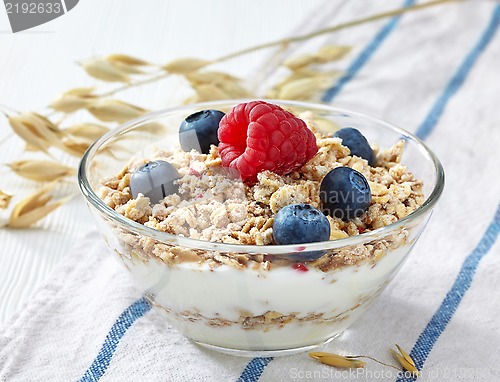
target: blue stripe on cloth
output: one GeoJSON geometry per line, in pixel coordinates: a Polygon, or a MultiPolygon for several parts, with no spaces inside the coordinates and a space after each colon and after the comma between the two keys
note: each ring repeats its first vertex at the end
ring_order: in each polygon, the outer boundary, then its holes
{"type": "MultiPolygon", "coordinates": [[[[495,215],[482,238],[474,250],[469,254],[465,260],[453,285],[449,291],[438,309],[420,335],[410,354],[419,370],[421,369],[428,356],[436,342],[452,318],[467,291],[470,287],[472,283],[474,275],[481,260],[490,250],[494,244],[500,232],[500,204],[499,204],[495,215]]],[[[412,378],[399,378],[396,382],[412,381],[412,378]]]]}
{"type": "Polygon", "coordinates": [[[425,119],[415,133],[420,139],[426,139],[435,127],[445,108],[449,100],[458,90],[464,82],[468,74],[474,65],[481,53],[482,53],[494,36],[500,23],[500,6],[497,5],[492,15],[490,22],[488,26],[479,39],[476,44],[467,56],[458,69],[425,119]]]}
{"type": "Polygon", "coordinates": [[[266,358],[258,357],[260,358],[255,358],[250,361],[246,366],[237,381],[238,382],[253,382],[258,380],[263,373],[264,369],[273,359],[272,357],[266,358]]]}
{"type": "Polygon", "coordinates": [[[126,332],[136,320],[142,316],[151,309],[151,307],[144,297],[143,297],[127,308],[118,318],[110,330],[98,354],[79,382],[95,382],[99,381],[106,371],[108,367],[119,342],[126,332]]]}
{"type": "MultiPolygon", "coordinates": [[[[387,38],[397,25],[402,15],[398,15],[391,18],[359,55],[351,64],[343,76],[336,81],[335,85],[327,90],[322,97],[322,101],[327,102],[331,102],[340,92],[347,83],[358,73],[384,41],[387,38]]],[[[405,0],[403,7],[407,7],[412,6],[415,2],[415,0],[405,0]]]]}

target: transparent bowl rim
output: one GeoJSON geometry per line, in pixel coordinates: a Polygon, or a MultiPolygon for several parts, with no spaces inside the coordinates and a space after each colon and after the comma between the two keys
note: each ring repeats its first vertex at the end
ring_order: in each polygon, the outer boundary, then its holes
{"type": "Polygon", "coordinates": [[[80,162],[78,172],[78,182],[80,190],[90,205],[111,219],[120,226],[136,234],[147,236],[159,241],[193,249],[238,253],[265,254],[285,254],[319,250],[328,250],[367,243],[384,237],[398,230],[413,221],[432,211],[442,193],[444,186],[444,170],[438,158],[428,146],[420,139],[407,131],[388,122],[362,113],[323,104],[295,101],[273,100],[265,100],[286,107],[299,107],[304,109],[319,110],[343,114],[363,118],[400,134],[402,139],[414,141],[420,150],[433,162],[436,178],[432,191],[420,207],[405,217],[391,224],[378,229],[342,239],[329,241],[310,243],[286,245],[251,245],[219,243],[185,237],[164,232],[143,225],[125,217],[107,205],[93,190],[86,175],[94,154],[111,139],[139,125],[164,117],[169,114],[196,109],[214,109],[251,101],[247,99],[212,101],[169,108],[147,114],[123,124],[107,133],[97,140],[85,153],[80,162]]]}

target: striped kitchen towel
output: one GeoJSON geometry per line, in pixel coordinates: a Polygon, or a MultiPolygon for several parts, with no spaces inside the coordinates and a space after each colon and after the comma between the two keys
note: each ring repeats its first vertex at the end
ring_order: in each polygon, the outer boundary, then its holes
{"type": "MultiPolygon", "coordinates": [[[[357,323],[338,339],[325,346],[323,350],[343,354],[365,354],[393,364],[388,350],[395,342],[410,351],[425,381],[497,381],[500,375],[496,364],[500,341],[500,305],[497,300],[500,289],[500,245],[497,239],[500,228],[500,114],[497,109],[500,96],[500,5],[493,1],[464,1],[408,14],[358,28],[350,34],[342,33],[342,43],[353,43],[357,48],[340,81],[323,95],[323,101],[381,117],[414,132],[430,145],[443,162],[447,175],[447,187],[433,218],[406,264],[383,294],[357,323]]],[[[217,354],[193,345],[166,324],[133,287],[130,279],[106,252],[95,233],[80,243],[55,272],[52,278],[8,324],[0,329],[0,381],[243,381],[336,380],[403,381],[412,380],[390,368],[372,363],[364,370],[340,370],[322,365],[302,354],[277,358],[240,358],[217,354]]],[[[406,0],[388,3],[408,6],[416,1],[406,0]]],[[[362,2],[352,2],[351,12],[362,2]]]]}

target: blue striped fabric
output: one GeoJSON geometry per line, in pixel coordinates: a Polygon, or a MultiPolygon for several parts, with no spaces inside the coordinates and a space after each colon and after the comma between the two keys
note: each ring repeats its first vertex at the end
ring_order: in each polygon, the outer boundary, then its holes
{"type": "MultiPolygon", "coordinates": [[[[436,342],[452,318],[462,300],[472,283],[475,273],[480,262],[493,246],[500,232],[500,204],[499,204],[495,215],[482,238],[476,247],[472,252],[465,260],[453,285],[437,310],[419,337],[410,354],[419,370],[423,367],[424,363],[436,342]]],[[[414,381],[410,378],[398,378],[396,382],[414,381]]]]}
{"type": "MultiPolygon", "coordinates": [[[[411,354],[415,359],[418,367],[421,368],[435,342],[446,326],[459,304],[463,295],[470,286],[476,269],[480,261],[488,252],[498,235],[500,206],[494,220],[483,238],[476,248],[467,258],[454,285],[443,302],[440,308],[419,338],[411,354]]],[[[419,127],[416,133],[424,139],[432,132],[450,99],[460,88],[480,55],[494,36],[500,20],[500,6],[496,6],[491,22],[483,33],[479,41],[469,53],[427,116],[419,127]]],[[[122,313],[108,334],[99,354],[80,381],[83,382],[98,381],[105,372],[120,340],[130,326],[150,309],[150,305],[143,298],[137,301],[122,313]]],[[[396,16],[389,21],[353,62],[345,76],[340,79],[337,85],[326,91],[323,97],[323,101],[330,101],[338,94],[345,84],[353,78],[372,56],[377,49],[397,25],[401,16],[396,16]]],[[[271,362],[274,358],[254,358],[246,365],[237,382],[255,382],[260,378],[266,366],[271,362]]],[[[415,0],[405,0],[405,7],[413,4],[415,0]]]]}
{"type": "Polygon", "coordinates": [[[453,76],[436,103],[434,105],[429,113],[417,130],[415,134],[422,139],[426,139],[435,127],[445,108],[449,100],[458,90],[461,87],[470,71],[480,55],[494,36],[500,23],[500,6],[496,6],[489,24],[474,47],[469,53],[453,76]]]}
{"type": "MultiPolygon", "coordinates": [[[[322,97],[322,101],[327,102],[331,102],[340,92],[347,83],[355,77],[362,68],[369,60],[384,41],[396,27],[402,15],[398,15],[391,18],[387,24],[380,30],[366,47],[352,63],[343,76],[339,78],[335,85],[326,91],[322,97]]],[[[405,0],[403,7],[408,7],[414,4],[416,0],[405,0]]]]}
{"type": "Polygon", "coordinates": [[[109,365],[120,340],[135,321],[151,309],[151,307],[144,297],[134,303],[121,314],[110,330],[98,354],[79,382],[94,382],[99,381],[106,371],[109,365]]]}
{"type": "Polygon", "coordinates": [[[255,358],[250,361],[246,366],[240,376],[237,380],[237,382],[250,382],[257,381],[263,373],[264,369],[273,359],[272,357],[267,358],[263,358],[259,357],[260,358],[255,358]]]}
{"type": "MultiPolygon", "coordinates": [[[[478,245],[470,255],[466,258],[454,283],[436,312],[420,335],[410,354],[415,361],[418,369],[422,368],[430,352],[450,321],[467,291],[470,287],[478,265],[481,260],[490,250],[497,238],[500,228],[500,204],[494,218],[478,245]]],[[[480,55],[488,45],[495,35],[500,24],[500,5],[496,5],[489,23],[476,44],[466,57],[427,117],[416,132],[423,139],[427,138],[434,129],[450,98],[454,95],[464,82],[468,74],[480,55]]],[[[414,380],[410,378],[399,378],[397,382],[409,381],[414,380]]]]}

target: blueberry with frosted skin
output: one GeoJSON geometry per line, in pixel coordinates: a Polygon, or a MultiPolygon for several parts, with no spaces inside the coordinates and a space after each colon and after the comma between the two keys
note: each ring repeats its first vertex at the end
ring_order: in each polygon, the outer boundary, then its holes
{"type": "Polygon", "coordinates": [[[151,204],[156,204],[167,196],[178,192],[178,187],[174,182],[180,177],[176,169],[176,168],[166,161],[159,160],[149,162],[141,166],[132,174],[130,182],[130,188],[133,198],[137,198],[140,193],[149,198],[151,204]]]}
{"type": "Polygon", "coordinates": [[[355,128],[348,127],[338,130],[332,137],[337,137],[342,139],[342,145],[348,147],[351,155],[354,155],[367,160],[370,166],[375,166],[376,160],[375,155],[369,143],[365,137],[355,128]]]}
{"type": "Polygon", "coordinates": [[[225,114],[223,112],[216,110],[202,110],[188,116],[181,124],[179,130],[179,139],[182,150],[188,152],[194,149],[204,154],[208,154],[210,150],[210,145],[218,145],[219,143],[218,135],[219,123],[225,114]]]}
{"type": "Polygon", "coordinates": [[[323,179],[320,186],[320,198],[322,202],[323,211],[333,217],[337,217],[346,221],[360,216],[369,208],[371,201],[371,191],[367,180],[360,172],[348,167],[337,167],[330,171],[323,179]]]}
{"type": "MultiPolygon", "coordinates": [[[[278,245],[310,243],[315,242],[328,241],[330,236],[330,225],[328,219],[318,210],[309,204],[302,203],[284,206],[276,215],[273,224],[273,234],[274,240],[278,245]]],[[[313,260],[322,256],[325,252],[319,251],[306,252],[287,255],[291,259],[304,261],[313,260]]]]}

